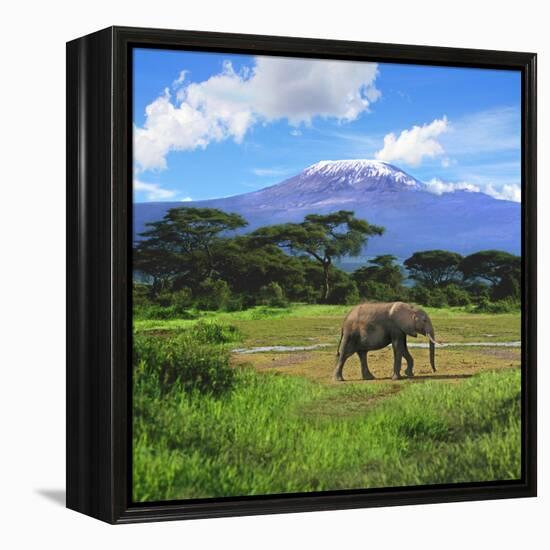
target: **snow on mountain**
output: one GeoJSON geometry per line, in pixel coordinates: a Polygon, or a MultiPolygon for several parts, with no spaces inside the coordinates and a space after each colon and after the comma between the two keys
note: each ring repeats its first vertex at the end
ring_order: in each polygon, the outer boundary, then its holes
{"type": "Polygon", "coordinates": [[[516,254],[520,252],[520,230],[521,208],[520,204],[491,197],[481,192],[473,193],[463,190],[437,195],[427,190],[426,185],[397,167],[381,161],[360,159],[352,160],[320,161],[281,183],[256,191],[226,198],[183,203],[165,202],[134,204],[134,237],[145,231],[145,223],[161,219],[169,208],[198,206],[216,208],[241,214],[249,223],[247,230],[270,224],[302,221],[305,215],[312,213],[324,214],[342,209],[355,211],[356,216],[387,228],[383,236],[370,239],[365,254],[391,253],[403,259],[415,251],[439,248],[452,250],[464,254],[484,249],[502,249],[516,254]]]}
{"type": "Polygon", "coordinates": [[[309,178],[317,176],[327,178],[338,178],[342,183],[346,183],[350,185],[355,185],[368,179],[385,181],[404,185],[413,188],[421,188],[420,182],[393,165],[381,161],[362,159],[356,159],[354,160],[340,160],[336,161],[326,160],[316,163],[305,169],[301,174],[303,178],[309,178]]]}

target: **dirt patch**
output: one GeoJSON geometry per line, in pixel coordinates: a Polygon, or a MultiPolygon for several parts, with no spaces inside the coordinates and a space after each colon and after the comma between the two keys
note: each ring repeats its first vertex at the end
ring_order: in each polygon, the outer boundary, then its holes
{"type": "Polygon", "coordinates": [[[261,368],[269,368],[288,367],[292,367],[310,360],[314,354],[310,353],[292,353],[290,354],[278,354],[278,356],[272,356],[271,361],[267,361],[258,366],[261,368]]]}
{"type": "MultiPolygon", "coordinates": [[[[484,371],[520,367],[521,363],[520,349],[514,348],[455,348],[437,349],[436,354],[436,363],[437,371],[433,373],[429,364],[428,350],[416,349],[411,351],[415,361],[414,370],[415,376],[411,379],[404,377],[398,381],[390,380],[393,373],[393,356],[391,348],[368,353],[369,367],[376,379],[366,382],[362,380],[359,361],[356,355],[347,360],[344,371],[345,384],[367,384],[371,385],[382,384],[399,385],[430,380],[450,383],[457,382],[484,371]]],[[[248,365],[262,371],[274,371],[293,376],[301,376],[325,384],[341,386],[342,382],[333,382],[336,355],[331,351],[321,349],[313,351],[288,353],[261,353],[246,355],[233,354],[232,360],[235,365],[248,365]]],[[[403,361],[402,376],[406,366],[403,361]]]]}

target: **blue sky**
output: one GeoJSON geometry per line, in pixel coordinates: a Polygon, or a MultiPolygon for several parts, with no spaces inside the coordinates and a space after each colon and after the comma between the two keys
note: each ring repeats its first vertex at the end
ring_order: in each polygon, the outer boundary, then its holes
{"type": "Polygon", "coordinates": [[[280,182],[319,160],[374,158],[394,164],[424,182],[436,194],[462,189],[485,192],[501,199],[520,200],[521,77],[519,72],[478,69],[315,60],[144,49],[135,49],[134,54],[134,201],[196,200],[241,194],[280,182]]]}

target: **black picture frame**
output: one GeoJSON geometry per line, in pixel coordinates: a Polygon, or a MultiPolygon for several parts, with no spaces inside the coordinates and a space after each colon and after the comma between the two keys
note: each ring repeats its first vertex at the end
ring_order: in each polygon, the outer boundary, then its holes
{"type": "Polygon", "coordinates": [[[67,43],[67,379],[67,507],[112,524],[166,520],[416,504],[536,496],[536,159],[536,54],[528,53],[218,33],[117,27],[111,27],[67,43]],[[522,102],[522,351],[522,478],[517,481],[293,494],[156,503],[149,505],[133,504],[130,499],[131,456],[130,451],[131,423],[130,396],[131,321],[129,305],[132,207],[131,182],[131,111],[132,107],[130,51],[134,46],[223,52],[486,68],[521,70],[522,102]]]}

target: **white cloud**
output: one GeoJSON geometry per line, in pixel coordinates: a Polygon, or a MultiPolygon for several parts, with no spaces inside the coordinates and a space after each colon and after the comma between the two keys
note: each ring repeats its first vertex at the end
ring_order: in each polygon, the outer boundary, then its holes
{"type": "Polygon", "coordinates": [[[172,86],[174,88],[179,88],[184,82],[189,72],[188,70],[181,70],[177,79],[173,81],[172,86]]]}
{"type": "Polygon", "coordinates": [[[419,166],[425,157],[431,158],[443,155],[445,152],[442,146],[436,138],[450,128],[446,116],[442,118],[433,120],[431,123],[420,126],[415,125],[410,129],[403,130],[398,137],[393,133],[387,134],[384,138],[384,147],[375,154],[376,159],[391,162],[397,161],[412,166],[419,166]]]}
{"type": "Polygon", "coordinates": [[[498,187],[492,184],[474,184],[467,182],[447,182],[443,181],[438,178],[433,178],[426,182],[426,190],[437,195],[441,195],[444,193],[451,193],[457,191],[463,191],[479,193],[480,192],[491,196],[500,200],[507,200],[515,202],[521,202],[521,186],[516,184],[506,184],[498,187]]]}
{"type": "Polygon", "coordinates": [[[498,188],[494,187],[494,186],[490,184],[485,187],[484,192],[498,199],[503,200],[507,200],[515,202],[521,202],[521,186],[517,184],[506,184],[498,188]]]}
{"type": "MultiPolygon", "coordinates": [[[[133,188],[134,192],[139,192],[144,193],[146,198],[148,201],[165,200],[170,199],[175,197],[177,193],[174,191],[166,189],[161,187],[160,184],[143,182],[143,181],[134,178],[133,184],[133,188]]],[[[191,200],[190,198],[186,200],[191,200]]]]}
{"type": "Polygon", "coordinates": [[[446,182],[441,180],[437,178],[433,178],[426,183],[426,190],[437,195],[458,191],[479,192],[481,191],[480,187],[476,185],[466,182],[446,182]]]}
{"type": "Polygon", "coordinates": [[[297,59],[273,57],[257,57],[254,66],[237,73],[230,62],[225,61],[222,72],[202,82],[186,84],[186,74],[184,70],[173,83],[177,89],[174,99],[169,89],[147,106],[144,127],[134,127],[134,157],[137,171],[166,169],[166,156],[171,151],[183,151],[206,147],[213,142],[230,139],[239,143],[254,124],[286,119],[291,126],[309,125],[315,117],[330,118],[343,122],[355,120],[361,113],[368,111],[369,105],[381,96],[375,85],[378,69],[377,64],[342,61],[297,59]]]}

